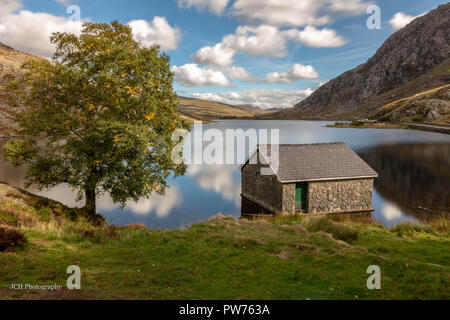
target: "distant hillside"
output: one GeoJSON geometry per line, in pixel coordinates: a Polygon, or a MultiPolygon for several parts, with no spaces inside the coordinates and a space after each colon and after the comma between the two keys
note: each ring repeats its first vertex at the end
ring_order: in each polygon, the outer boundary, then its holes
{"type": "Polygon", "coordinates": [[[267,114],[272,112],[276,110],[270,109],[263,109],[259,107],[251,105],[236,105],[235,107],[248,111],[254,114],[254,115],[267,114]]]}
{"type": "Polygon", "coordinates": [[[258,107],[247,105],[243,105],[235,106],[217,102],[207,100],[183,97],[179,96],[179,111],[184,118],[190,121],[198,120],[207,121],[222,119],[251,118],[257,115],[270,113],[270,111],[266,111],[258,107]]]}
{"type": "Polygon", "coordinates": [[[381,107],[391,102],[450,83],[450,3],[447,3],[421,17],[415,19],[409,24],[389,37],[377,51],[374,56],[365,63],[341,75],[318,88],[311,96],[297,104],[292,110],[285,110],[272,114],[274,118],[343,119],[365,117],[375,112],[381,107]]]}

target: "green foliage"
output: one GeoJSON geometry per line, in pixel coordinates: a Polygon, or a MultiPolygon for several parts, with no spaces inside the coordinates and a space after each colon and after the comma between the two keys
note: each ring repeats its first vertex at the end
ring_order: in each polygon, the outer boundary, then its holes
{"type": "Polygon", "coordinates": [[[18,215],[14,212],[12,210],[4,209],[0,209],[0,224],[3,224],[13,226],[17,226],[18,224],[18,215]]]}
{"type": "Polygon", "coordinates": [[[11,161],[15,166],[19,166],[23,162],[32,160],[36,155],[38,149],[32,145],[29,141],[22,139],[15,139],[7,142],[3,148],[3,158],[7,161],[11,161]]]}
{"type": "Polygon", "coordinates": [[[424,120],[423,116],[419,115],[416,115],[410,119],[414,122],[424,122],[424,120]]]}
{"type": "Polygon", "coordinates": [[[51,220],[53,211],[49,208],[43,208],[39,210],[37,212],[39,216],[41,221],[48,222],[52,221],[51,220]]]}
{"type": "Polygon", "coordinates": [[[27,182],[44,188],[66,183],[78,191],[79,197],[86,196],[91,205],[95,206],[95,193],[107,192],[114,202],[123,205],[130,199],[137,200],[142,197],[148,197],[153,192],[164,194],[167,178],[171,175],[177,176],[185,173],[185,166],[175,164],[170,157],[176,142],[171,139],[173,131],[189,127],[178,114],[177,98],[173,91],[173,75],[170,70],[169,57],[160,51],[158,46],[147,48],[133,40],[131,28],[116,22],[108,24],[85,23],[80,37],[66,33],[54,33],[50,40],[57,48],[52,62],[46,60],[30,61],[22,65],[27,73],[22,80],[9,86],[10,93],[21,96],[32,111],[19,114],[16,119],[21,128],[20,133],[26,138],[9,141],[4,148],[4,157],[16,165],[28,163],[27,182]]]}
{"type": "Polygon", "coordinates": [[[365,122],[360,120],[352,120],[351,125],[354,126],[364,126],[365,124],[365,122]]]}

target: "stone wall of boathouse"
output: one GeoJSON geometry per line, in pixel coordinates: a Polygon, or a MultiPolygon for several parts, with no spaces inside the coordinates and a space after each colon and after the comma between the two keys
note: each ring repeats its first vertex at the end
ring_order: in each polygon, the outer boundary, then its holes
{"type": "Polygon", "coordinates": [[[307,198],[307,209],[308,213],[321,213],[344,212],[363,212],[372,210],[372,200],[373,178],[368,179],[360,179],[329,181],[320,181],[308,183],[307,198]]]}
{"type": "MultiPolygon", "coordinates": [[[[283,194],[283,186],[275,174],[271,175],[260,175],[261,167],[267,167],[259,162],[255,164],[250,164],[248,163],[243,166],[241,172],[241,195],[256,204],[269,211],[275,213],[279,213],[283,212],[282,202],[283,194]]],[[[255,212],[257,215],[259,212],[255,212]]]]}

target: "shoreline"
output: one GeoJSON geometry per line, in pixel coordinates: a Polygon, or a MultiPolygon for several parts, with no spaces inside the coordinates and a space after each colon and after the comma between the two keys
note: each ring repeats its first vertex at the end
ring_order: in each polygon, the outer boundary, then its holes
{"type": "Polygon", "coordinates": [[[343,128],[364,129],[396,129],[413,130],[433,132],[445,134],[450,134],[450,126],[429,124],[423,123],[424,124],[401,123],[386,123],[365,123],[361,125],[345,124],[340,125],[332,124],[326,125],[326,127],[331,128],[343,128]]]}

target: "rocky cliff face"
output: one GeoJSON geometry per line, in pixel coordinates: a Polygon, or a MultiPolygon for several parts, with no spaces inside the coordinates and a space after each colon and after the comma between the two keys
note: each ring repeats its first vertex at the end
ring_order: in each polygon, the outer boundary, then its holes
{"type": "Polygon", "coordinates": [[[436,70],[443,71],[440,66],[448,64],[450,56],[450,2],[430,12],[426,15],[416,19],[406,26],[389,37],[373,56],[365,63],[343,74],[317,89],[310,97],[296,105],[293,111],[294,116],[308,118],[333,118],[357,116],[366,116],[375,111],[381,106],[393,101],[427,89],[450,83],[450,72],[447,67],[443,72],[435,72],[436,70]],[[423,81],[409,84],[421,76],[424,77],[423,81]],[[403,90],[397,90],[403,86],[403,90]]]}

